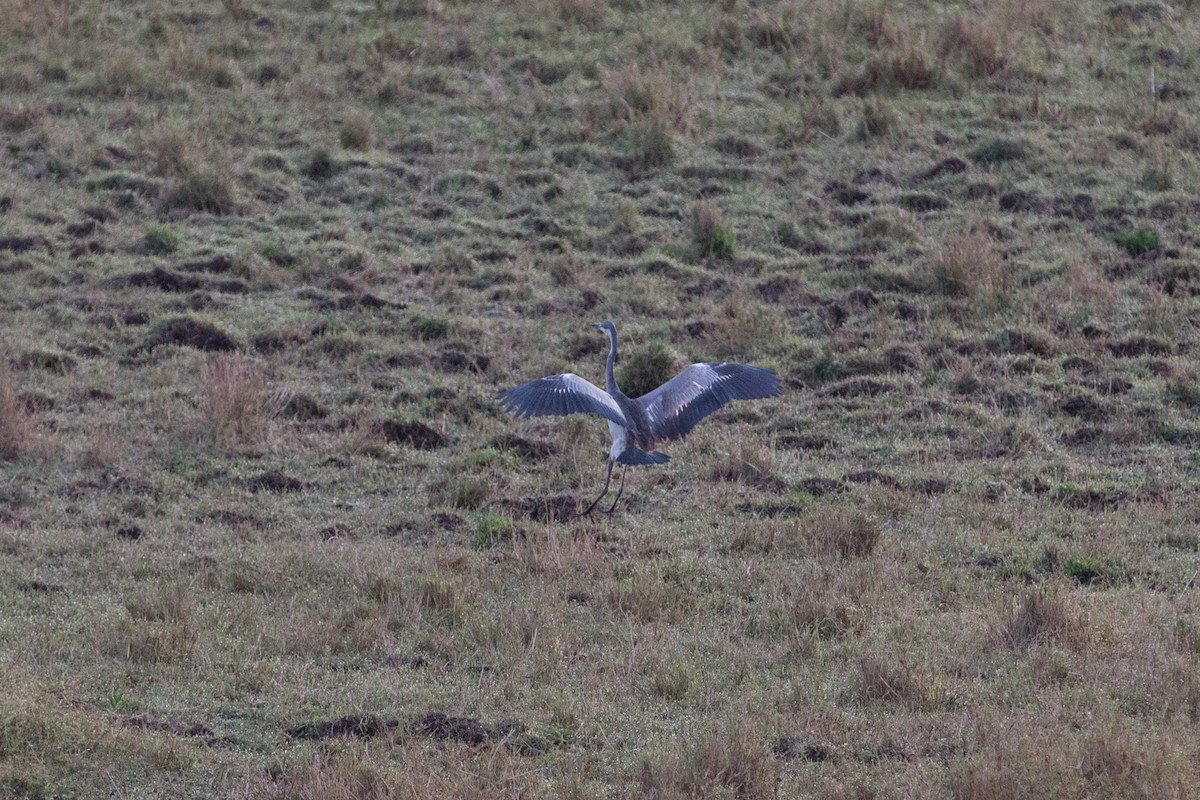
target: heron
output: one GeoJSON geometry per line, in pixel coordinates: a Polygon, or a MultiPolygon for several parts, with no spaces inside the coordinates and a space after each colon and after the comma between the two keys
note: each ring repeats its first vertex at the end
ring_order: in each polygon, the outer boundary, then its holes
{"type": "Polygon", "coordinates": [[[606,333],[609,341],[605,391],[574,373],[557,374],[537,379],[500,393],[497,399],[502,408],[518,417],[568,415],[578,413],[595,414],[607,420],[612,442],[607,461],[606,479],[602,491],[580,516],[588,516],[609,490],[614,464],[620,463],[623,467],[617,496],[605,513],[612,513],[622,496],[628,465],[664,464],[670,460],[666,454],[653,450],[658,441],[682,439],[703,419],[731,401],[769,398],[780,394],[780,384],[774,371],[761,367],[731,363],[693,363],[657,388],[637,398],[629,398],[619,388],[613,375],[618,348],[616,327],[612,321],[606,320],[592,326],[606,333]]]}

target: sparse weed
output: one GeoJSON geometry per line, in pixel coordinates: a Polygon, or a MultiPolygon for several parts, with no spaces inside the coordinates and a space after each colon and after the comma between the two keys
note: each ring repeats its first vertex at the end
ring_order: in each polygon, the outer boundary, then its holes
{"type": "Polygon", "coordinates": [[[776,307],[749,303],[726,302],[720,309],[712,333],[707,337],[720,357],[731,357],[744,358],[769,351],[777,347],[784,341],[787,329],[787,322],[776,307]]]}
{"type": "Polygon", "coordinates": [[[733,452],[729,453],[727,460],[718,462],[712,469],[711,476],[714,480],[734,481],[750,485],[769,487],[779,484],[779,479],[775,476],[776,462],[776,454],[772,449],[748,442],[742,442],[733,452]]]}
{"type": "Polygon", "coordinates": [[[860,119],[855,133],[856,139],[862,141],[876,137],[887,136],[895,132],[900,122],[899,116],[892,104],[881,98],[871,98],[863,104],[860,119]]]}
{"type": "Polygon", "coordinates": [[[912,709],[927,709],[936,708],[940,701],[936,683],[928,676],[915,671],[900,658],[871,656],[862,660],[859,665],[859,674],[861,689],[864,697],[870,700],[896,703],[912,709]]]}
{"type": "Polygon", "coordinates": [[[622,198],[617,204],[613,214],[612,227],[613,232],[632,234],[637,232],[639,225],[639,214],[637,205],[632,199],[622,198]]]}
{"type": "Polygon", "coordinates": [[[691,674],[687,664],[681,659],[674,659],[660,665],[655,669],[652,680],[652,688],[655,694],[669,701],[676,702],[685,698],[691,686],[692,681],[691,674]]]}
{"type": "Polygon", "coordinates": [[[457,478],[449,478],[439,484],[432,492],[431,499],[438,505],[458,509],[472,510],[481,508],[486,502],[491,492],[490,482],[485,477],[470,475],[464,475],[457,478]]]}
{"type": "Polygon", "coordinates": [[[952,58],[961,63],[969,75],[976,78],[987,77],[997,73],[1005,66],[1007,59],[1001,52],[999,43],[995,35],[984,27],[984,23],[976,17],[958,14],[944,24],[938,33],[936,49],[940,58],[945,59],[952,58]]]}
{"type": "Polygon", "coordinates": [[[675,151],[673,137],[666,128],[656,123],[639,121],[631,125],[628,130],[630,164],[633,172],[640,174],[667,166],[673,161],[675,151]]]}
{"type": "Polygon", "coordinates": [[[302,169],[302,173],[307,177],[315,181],[325,181],[333,177],[337,171],[338,166],[328,151],[320,147],[312,153],[307,163],[302,169]]]}
{"type": "Polygon", "coordinates": [[[826,556],[837,556],[843,558],[860,558],[870,556],[879,543],[882,533],[880,524],[864,512],[850,509],[842,505],[818,507],[808,512],[798,521],[782,530],[778,545],[786,550],[826,556]]]}
{"type": "Polygon", "coordinates": [[[609,97],[608,118],[629,125],[641,125],[648,129],[669,136],[671,132],[686,136],[692,133],[699,102],[699,87],[694,73],[685,77],[664,66],[644,66],[634,63],[615,70],[601,72],[601,82],[609,97]]]}

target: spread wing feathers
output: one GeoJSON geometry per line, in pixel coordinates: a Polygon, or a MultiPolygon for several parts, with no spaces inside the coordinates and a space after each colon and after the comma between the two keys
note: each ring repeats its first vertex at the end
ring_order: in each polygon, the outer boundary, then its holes
{"type": "Polygon", "coordinates": [[[777,396],[781,392],[777,375],[771,370],[759,367],[728,363],[696,363],[686,368],[666,383],[636,400],[646,412],[656,439],[676,439],[684,437],[704,418],[732,400],[747,400],[777,396]]]}
{"type": "Polygon", "coordinates": [[[594,413],[624,427],[628,423],[615,400],[605,392],[586,380],[572,373],[543,377],[498,394],[498,400],[502,408],[518,417],[567,415],[577,413],[594,413]]]}

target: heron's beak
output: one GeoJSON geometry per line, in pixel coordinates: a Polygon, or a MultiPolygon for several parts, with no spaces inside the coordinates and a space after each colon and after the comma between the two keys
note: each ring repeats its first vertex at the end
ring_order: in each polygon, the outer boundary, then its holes
{"type": "Polygon", "coordinates": [[[593,327],[597,329],[602,329],[602,324],[598,323],[593,323],[593,327]]]}

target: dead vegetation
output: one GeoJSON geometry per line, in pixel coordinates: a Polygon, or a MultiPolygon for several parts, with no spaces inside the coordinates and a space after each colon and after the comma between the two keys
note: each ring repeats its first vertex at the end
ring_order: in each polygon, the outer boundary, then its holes
{"type": "Polygon", "coordinates": [[[32,417],[19,397],[7,355],[0,351],[0,461],[7,461],[16,459],[31,448],[34,434],[34,426],[32,417]]]}
{"type": "Polygon", "coordinates": [[[585,0],[139,4],[14,0],[0,14],[0,286],[0,797],[348,797],[1189,797],[1200,780],[1195,446],[1200,442],[1196,254],[1197,20],[1180,5],[1012,0],[977,5],[774,0],[704,4],[585,0]],[[730,405],[684,442],[664,442],[670,464],[631,470],[616,512],[577,518],[603,480],[606,424],[592,417],[508,419],[494,393],[536,376],[570,371],[600,383],[605,343],[587,324],[607,317],[630,333],[617,373],[630,395],[655,387],[687,362],[733,360],[776,369],[785,391],[767,403],[730,405]]]}

